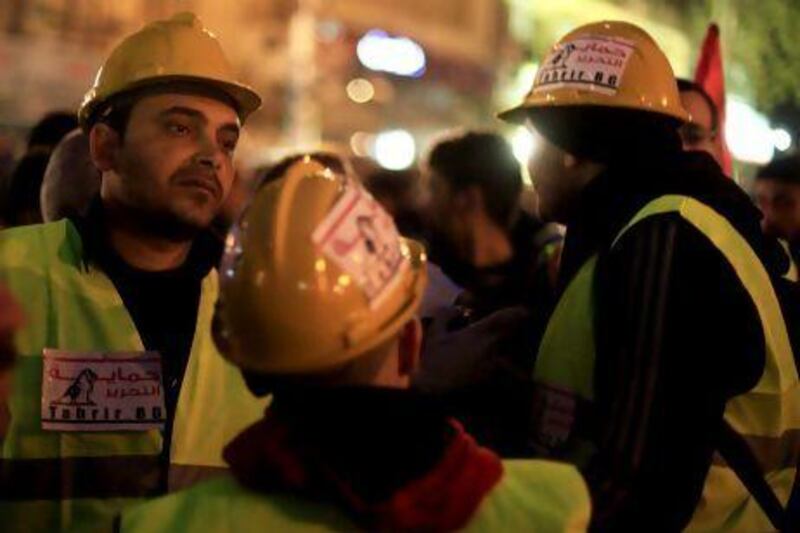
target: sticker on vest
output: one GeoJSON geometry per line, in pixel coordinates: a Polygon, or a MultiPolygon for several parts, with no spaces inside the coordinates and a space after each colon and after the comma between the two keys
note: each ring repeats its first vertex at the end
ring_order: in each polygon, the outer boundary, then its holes
{"type": "MultiPolygon", "coordinates": [[[[398,232],[392,219],[369,193],[360,186],[351,182],[343,195],[312,235],[312,240],[321,250],[323,254],[345,272],[334,283],[343,289],[353,281],[364,291],[372,308],[379,306],[382,297],[390,293],[393,286],[402,279],[401,273],[409,266],[401,251],[398,232]]],[[[322,258],[317,264],[317,270],[322,274],[325,270],[325,262],[322,258]]]]}
{"type": "Polygon", "coordinates": [[[608,95],[616,94],[625,71],[626,65],[635,48],[633,42],[619,38],[600,36],[588,36],[557,45],[549,54],[538,71],[535,78],[533,92],[562,88],[586,90],[608,95]]]}
{"type": "Polygon", "coordinates": [[[156,352],[79,352],[51,349],[45,349],[43,355],[41,410],[42,429],[56,431],[92,431],[96,432],[128,430],[140,431],[163,428],[166,413],[162,385],[160,355],[156,352]]]}
{"type": "Polygon", "coordinates": [[[534,395],[534,414],[533,419],[537,422],[535,430],[537,444],[545,449],[548,453],[552,453],[568,440],[574,427],[577,404],[577,395],[568,390],[553,386],[537,383],[534,395]]]}

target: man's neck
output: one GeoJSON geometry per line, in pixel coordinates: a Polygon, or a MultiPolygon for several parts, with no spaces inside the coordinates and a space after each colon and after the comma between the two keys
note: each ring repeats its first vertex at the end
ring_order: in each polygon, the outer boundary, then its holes
{"type": "Polygon", "coordinates": [[[483,268],[495,266],[509,261],[513,255],[513,248],[510,240],[506,232],[490,219],[486,219],[480,223],[475,224],[475,230],[473,236],[473,247],[471,255],[471,261],[473,266],[477,268],[483,268]]]}
{"type": "Polygon", "coordinates": [[[178,241],[149,234],[137,228],[135,224],[125,221],[123,216],[109,208],[106,213],[106,236],[111,246],[124,262],[137,269],[154,272],[172,270],[177,268],[184,264],[192,246],[192,240],[178,241]]]}

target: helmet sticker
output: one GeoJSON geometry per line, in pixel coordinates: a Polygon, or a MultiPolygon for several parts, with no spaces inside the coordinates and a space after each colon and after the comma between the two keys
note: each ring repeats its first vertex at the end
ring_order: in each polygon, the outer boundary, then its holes
{"type": "Polygon", "coordinates": [[[372,308],[378,307],[383,296],[389,293],[389,289],[402,279],[402,274],[409,264],[401,250],[401,240],[392,218],[362,186],[350,180],[345,192],[313,233],[312,240],[321,250],[324,255],[338,266],[364,291],[372,308]]]}
{"type": "Polygon", "coordinates": [[[587,36],[557,44],[547,57],[537,72],[532,91],[534,93],[555,89],[565,88],[587,90],[615,96],[620,85],[628,60],[636,47],[632,41],[615,37],[597,36],[587,36]]]}

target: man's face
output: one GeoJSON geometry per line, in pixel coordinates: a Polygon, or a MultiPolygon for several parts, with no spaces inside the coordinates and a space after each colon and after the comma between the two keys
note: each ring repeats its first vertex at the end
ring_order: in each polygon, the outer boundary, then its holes
{"type": "Polygon", "coordinates": [[[786,183],[771,179],[758,179],[755,183],[755,191],[756,201],[764,216],[762,220],[762,229],[769,235],[785,239],[792,243],[800,243],[800,185],[786,183]]]}
{"type": "Polygon", "coordinates": [[[156,230],[182,235],[206,228],[220,209],[231,188],[234,176],[233,156],[239,135],[239,121],[235,110],[218,100],[202,96],[182,94],[160,94],[141,98],[132,108],[127,128],[115,159],[114,171],[104,176],[104,194],[140,216],[156,230]]]}
{"type": "Polygon", "coordinates": [[[713,131],[712,114],[707,101],[696,91],[691,90],[679,92],[682,105],[692,117],[692,121],[682,126],[679,130],[685,151],[704,151],[710,154],[717,162],[721,160],[715,140],[718,132],[713,131]]]}
{"type": "Polygon", "coordinates": [[[428,211],[431,226],[440,245],[446,245],[449,251],[464,259],[468,258],[471,248],[470,225],[471,209],[465,192],[456,190],[448,183],[447,179],[441,176],[435,170],[430,170],[426,177],[428,188],[428,211]]]}
{"type": "Polygon", "coordinates": [[[566,223],[569,213],[577,200],[580,190],[578,184],[572,179],[564,164],[565,152],[553,144],[529,123],[529,129],[533,136],[535,149],[531,156],[528,165],[530,174],[538,199],[538,210],[540,218],[546,221],[566,223]]]}

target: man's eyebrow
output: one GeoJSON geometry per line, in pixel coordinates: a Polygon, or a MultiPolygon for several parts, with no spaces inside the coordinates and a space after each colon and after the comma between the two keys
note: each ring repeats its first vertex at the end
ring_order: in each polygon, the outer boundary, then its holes
{"type": "Polygon", "coordinates": [[[219,128],[220,133],[221,132],[230,132],[235,134],[238,136],[240,133],[240,128],[238,124],[234,123],[228,123],[223,125],[219,128]]]}
{"type": "Polygon", "coordinates": [[[199,120],[204,123],[207,123],[207,119],[203,113],[197,110],[188,107],[180,106],[173,106],[158,113],[159,117],[164,117],[175,114],[184,115],[189,117],[195,119],[199,120]]]}
{"type": "MultiPolygon", "coordinates": [[[[163,118],[173,114],[183,115],[201,122],[206,125],[209,121],[203,113],[195,109],[183,106],[173,106],[158,113],[158,115],[163,118]]],[[[241,128],[237,122],[230,122],[220,126],[219,130],[229,131],[238,135],[239,135],[241,128]]]]}

